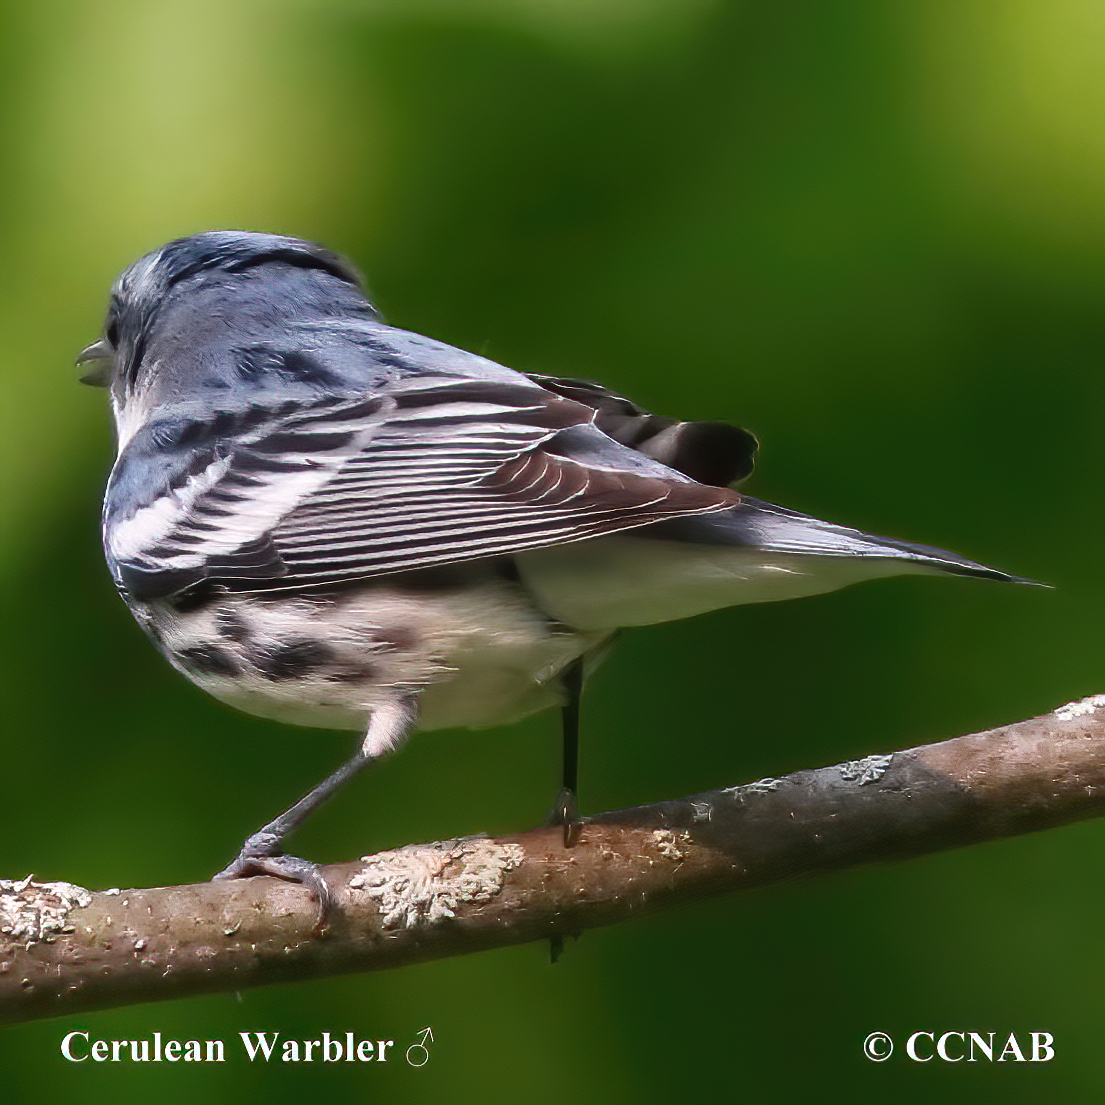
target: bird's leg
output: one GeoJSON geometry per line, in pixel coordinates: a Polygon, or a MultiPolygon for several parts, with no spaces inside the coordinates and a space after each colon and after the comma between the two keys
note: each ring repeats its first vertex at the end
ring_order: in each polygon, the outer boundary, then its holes
{"type": "Polygon", "coordinates": [[[323,929],[333,907],[333,895],[321,872],[320,866],[310,861],[283,853],[284,840],[351,778],[377,759],[400,746],[413,730],[416,713],[414,699],[404,699],[397,703],[376,709],[372,714],[362,745],[357,753],[290,808],[246,839],[237,858],[223,870],[215,875],[213,879],[227,879],[261,875],[268,875],[306,885],[318,901],[319,911],[316,930],[323,929]]]}
{"type": "MultiPolygon", "coordinates": [[[[562,786],[549,817],[550,824],[562,826],[564,847],[569,848],[578,842],[582,827],[578,799],[580,704],[583,680],[583,660],[581,656],[565,671],[562,680],[568,698],[562,710],[562,737],[563,767],[562,786]]],[[[558,935],[550,938],[550,958],[552,963],[557,963],[564,951],[564,938],[558,935]]]]}
{"type": "Polygon", "coordinates": [[[583,682],[583,657],[576,659],[564,673],[562,680],[567,696],[567,701],[562,711],[563,759],[563,784],[549,817],[550,824],[563,826],[564,845],[567,849],[578,842],[582,826],[579,809],[578,793],[580,701],[583,682]]]}

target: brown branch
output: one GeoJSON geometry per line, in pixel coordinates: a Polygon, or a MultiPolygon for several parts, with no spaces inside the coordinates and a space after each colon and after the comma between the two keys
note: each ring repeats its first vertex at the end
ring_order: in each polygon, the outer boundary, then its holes
{"type": "Polygon", "coordinates": [[[759,886],[793,876],[888,860],[1034,831],[1105,813],[1105,696],[1096,696],[1036,719],[915,749],[589,818],[578,843],[565,850],[560,829],[542,828],[500,839],[471,838],[407,848],[325,868],[339,905],[325,934],[315,935],[316,908],[303,888],[266,877],[168,888],[91,893],[67,884],[0,883],[0,1022],[14,1022],[99,1008],[405,964],[579,932],[694,898],[759,886]]]}

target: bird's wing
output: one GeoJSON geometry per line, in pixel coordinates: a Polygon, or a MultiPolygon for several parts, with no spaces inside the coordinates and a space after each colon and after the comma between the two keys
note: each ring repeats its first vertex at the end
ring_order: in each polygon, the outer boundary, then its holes
{"type": "Polygon", "coordinates": [[[569,542],[677,517],[728,509],[740,501],[733,490],[699,484],[651,457],[620,444],[596,426],[597,409],[526,380],[479,380],[466,375],[443,372],[395,378],[371,398],[328,398],[292,401],[272,409],[220,414],[207,420],[165,419],[152,423],[123,451],[114,477],[116,507],[105,515],[105,543],[119,586],[138,599],[174,595],[204,581],[254,591],[348,581],[569,542]],[[171,477],[141,494],[124,493],[128,457],[176,456],[171,477]]]}
{"type": "Polygon", "coordinates": [[[590,381],[530,374],[528,378],[547,390],[590,407],[595,411],[595,425],[611,438],[701,483],[723,487],[745,478],[752,472],[758,443],[753,434],[729,423],[714,421],[679,421],[652,414],[617,393],[590,381]]]}

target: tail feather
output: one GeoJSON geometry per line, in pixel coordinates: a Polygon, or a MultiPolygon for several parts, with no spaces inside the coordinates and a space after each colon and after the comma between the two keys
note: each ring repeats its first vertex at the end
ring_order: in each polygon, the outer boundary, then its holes
{"type": "Polygon", "coordinates": [[[918,566],[957,575],[1028,584],[1034,581],[989,567],[941,548],[872,535],[852,528],[832,524],[791,510],[742,495],[740,506],[721,513],[690,518],[662,524],[664,538],[704,544],[738,545],[774,553],[816,556],[869,558],[908,561],[918,566]]]}
{"type": "Polygon", "coordinates": [[[938,548],[879,537],[815,519],[784,508],[742,497],[740,505],[722,512],[657,523],[621,534],[526,552],[514,558],[521,578],[544,612],[574,628],[604,630],[673,620],[732,605],[784,600],[822,593],[874,578],[930,571],[1019,583],[1031,582],[938,548]]]}

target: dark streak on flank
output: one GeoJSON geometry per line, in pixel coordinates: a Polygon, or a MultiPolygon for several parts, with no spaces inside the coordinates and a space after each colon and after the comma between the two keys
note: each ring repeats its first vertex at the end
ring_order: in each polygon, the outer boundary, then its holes
{"type": "Polygon", "coordinates": [[[232,677],[239,673],[239,667],[226,652],[212,645],[201,645],[187,648],[176,653],[177,660],[190,670],[198,674],[218,675],[232,677]]]}
{"type": "Polygon", "coordinates": [[[372,640],[373,645],[383,652],[413,652],[417,645],[417,638],[413,631],[399,627],[374,629],[372,640]]]}
{"type": "Polygon", "coordinates": [[[254,662],[259,671],[271,680],[278,681],[299,678],[309,674],[314,670],[332,660],[334,653],[330,647],[319,641],[303,640],[280,645],[256,657],[254,662]]]}
{"type": "Polygon", "coordinates": [[[331,673],[326,676],[328,682],[343,684],[371,684],[375,678],[376,672],[374,665],[363,665],[356,667],[348,667],[331,673]]]}
{"type": "Polygon", "coordinates": [[[250,633],[246,624],[235,612],[228,610],[220,610],[216,615],[216,623],[218,631],[224,638],[241,644],[249,639],[250,633]]]}

